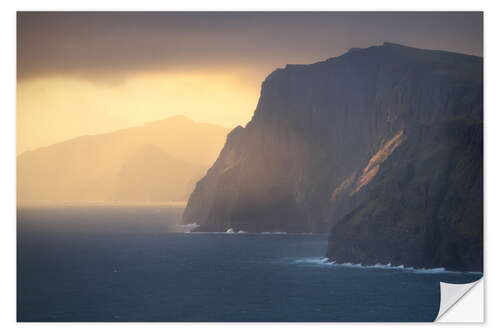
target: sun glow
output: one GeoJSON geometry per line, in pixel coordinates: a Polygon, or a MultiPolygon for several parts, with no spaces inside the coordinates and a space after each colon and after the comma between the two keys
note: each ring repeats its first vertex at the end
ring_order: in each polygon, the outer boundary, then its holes
{"type": "Polygon", "coordinates": [[[95,134],[138,125],[150,121],[167,118],[173,115],[184,115],[196,121],[215,123],[229,128],[240,124],[245,125],[250,119],[256,105],[262,78],[244,71],[225,72],[218,70],[209,71],[157,72],[138,72],[117,80],[105,78],[94,80],[72,77],[43,77],[17,82],[17,104],[18,114],[17,125],[18,153],[82,135],[95,134]]]}

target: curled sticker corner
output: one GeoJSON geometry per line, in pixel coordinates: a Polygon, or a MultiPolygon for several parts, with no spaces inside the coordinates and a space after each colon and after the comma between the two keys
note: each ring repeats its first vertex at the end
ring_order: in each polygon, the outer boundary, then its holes
{"type": "Polygon", "coordinates": [[[477,284],[483,279],[480,279],[471,283],[461,284],[454,284],[450,283],[440,282],[440,306],[438,315],[436,317],[435,321],[440,321],[441,317],[447,312],[464,296],[477,284]]]}

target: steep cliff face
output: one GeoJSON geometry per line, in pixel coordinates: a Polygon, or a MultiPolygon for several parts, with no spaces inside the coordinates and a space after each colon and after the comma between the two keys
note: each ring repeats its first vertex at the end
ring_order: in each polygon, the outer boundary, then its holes
{"type": "Polygon", "coordinates": [[[190,198],[183,218],[186,223],[198,222],[200,231],[223,231],[229,228],[250,231],[325,232],[331,231],[328,255],[333,261],[412,263],[417,266],[436,265],[477,267],[475,255],[482,252],[482,129],[483,93],[482,58],[439,51],[422,50],[386,43],[384,45],[352,50],[344,55],[311,65],[289,65],[270,74],[263,83],[260,98],[252,120],[244,128],[238,127],[229,134],[225,146],[214,165],[198,183],[190,198]]]}

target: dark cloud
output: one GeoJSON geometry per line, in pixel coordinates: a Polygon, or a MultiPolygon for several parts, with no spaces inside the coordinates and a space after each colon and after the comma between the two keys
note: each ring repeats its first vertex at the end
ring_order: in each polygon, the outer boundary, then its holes
{"type": "Polygon", "coordinates": [[[389,41],[422,48],[440,49],[483,56],[483,16],[481,12],[19,12],[17,19],[17,44],[18,78],[23,79],[49,75],[72,75],[93,77],[122,76],[134,71],[153,70],[244,67],[260,70],[282,66],[288,63],[309,63],[341,54],[351,47],[364,47],[389,41]]]}

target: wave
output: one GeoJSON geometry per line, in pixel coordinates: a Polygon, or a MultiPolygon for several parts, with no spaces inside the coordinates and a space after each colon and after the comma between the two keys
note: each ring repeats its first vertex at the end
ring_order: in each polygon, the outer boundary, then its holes
{"type": "Polygon", "coordinates": [[[198,231],[194,232],[189,232],[190,234],[195,235],[213,234],[230,235],[235,235],[238,233],[232,233],[216,231],[198,231]]]}
{"type": "Polygon", "coordinates": [[[421,268],[407,267],[403,265],[395,266],[388,264],[363,265],[359,263],[356,264],[352,263],[337,263],[334,261],[328,261],[328,258],[320,257],[316,257],[312,258],[303,258],[294,260],[294,263],[299,264],[325,265],[329,266],[338,267],[344,267],[366,269],[378,269],[401,270],[411,272],[419,274],[434,274],[455,273],[464,274],[462,273],[473,274],[484,274],[481,272],[462,272],[446,270],[446,269],[442,267],[436,268],[421,268]]]}
{"type": "Polygon", "coordinates": [[[200,226],[199,224],[195,223],[191,223],[189,224],[179,225],[180,227],[185,228],[195,228],[200,226]]]}
{"type": "Polygon", "coordinates": [[[191,233],[191,231],[200,226],[196,223],[191,223],[189,224],[177,225],[177,230],[186,233],[191,233]]]}
{"type": "MultiPolygon", "coordinates": [[[[266,231],[260,232],[253,232],[242,230],[238,230],[237,233],[234,229],[233,232],[223,231],[197,231],[194,233],[203,234],[242,234],[263,235],[296,235],[315,236],[320,235],[322,234],[306,233],[299,233],[277,232],[266,231]]],[[[197,227],[200,225],[190,224],[188,225],[180,225],[179,227],[183,228],[190,227],[197,227]]]]}

